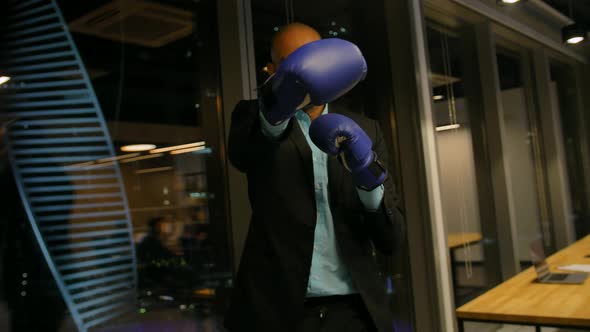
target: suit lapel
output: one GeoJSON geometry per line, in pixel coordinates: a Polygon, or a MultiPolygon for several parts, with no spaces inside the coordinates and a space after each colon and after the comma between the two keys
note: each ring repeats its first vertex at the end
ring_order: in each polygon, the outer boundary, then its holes
{"type": "MultiPolygon", "coordinates": [[[[328,177],[329,181],[328,184],[330,207],[336,207],[339,203],[336,198],[338,194],[342,192],[343,174],[343,168],[340,164],[336,156],[332,156],[328,155],[328,177]]],[[[329,104],[329,113],[340,113],[338,106],[334,104],[329,104]]],[[[332,212],[336,211],[334,208],[332,212]]]]}
{"type": "Polygon", "coordinates": [[[312,152],[310,148],[299,124],[296,118],[292,118],[292,130],[289,138],[295,145],[298,151],[301,158],[308,183],[307,184],[313,193],[314,182],[312,152]]]}

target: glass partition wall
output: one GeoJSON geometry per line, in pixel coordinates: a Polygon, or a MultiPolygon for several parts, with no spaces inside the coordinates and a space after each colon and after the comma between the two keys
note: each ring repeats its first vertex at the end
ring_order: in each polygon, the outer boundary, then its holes
{"type": "Polygon", "coordinates": [[[498,49],[497,58],[501,101],[507,143],[505,147],[505,157],[508,161],[509,185],[514,208],[514,223],[516,227],[518,258],[522,267],[531,266],[530,248],[532,242],[538,239],[543,239],[546,254],[552,254],[555,250],[551,212],[551,207],[548,201],[548,189],[541,132],[534,98],[532,94],[532,82],[530,78],[532,68],[527,53],[520,53],[512,52],[506,49],[498,49]]]}
{"type": "Polygon", "coordinates": [[[217,331],[228,300],[227,293],[232,284],[231,247],[226,209],[225,157],[220,118],[219,56],[216,1],[105,1],[74,2],[58,0],[3,3],[1,11],[4,16],[0,33],[0,69],[13,78],[0,87],[0,119],[4,146],[1,150],[0,180],[8,198],[2,201],[0,232],[1,263],[0,331],[76,331],[99,327],[111,331],[148,330],[217,331]]]}
{"type": "MultiPolygon", "coordinates": [[[[537,239],[543,240],[546,255],[556,252],[555,224],[568,221],[554,216],[552,201],[557,194],[549,189],[549,170],[546,159],[544,137],[540,115],[539,100],[535,90],[540,83],[532,65],[532,56],[528,50],[515,47],[487,29],[468,25],[452,29],[430,21],[426,33],[429,59],[433,119],[435,123],[438,168],[444,221],[448,243],[456,307],[460,306],[531,264],[530,244],[537,239]],[[508,220],[500,220],[501,216],[496,213],[498,204],[505,204],[508,220]],[[493,41],[497,38],[503,42],[493,47],[481,47],[488,41],[493,41]],[[503,190],[506,196],[497,201],[496,190],[503,190]],[[506,165],[501,173],[496,166],[506,165]],[[498,81],[484,82],[494,76],[498,81]],[[499,132],[502,138],[490,134],[499,132]],[[491,144],[496,145],[492,152],[491,144]]],[[[568,72],[557,73],[553,67],[552,77],[561,77],[562,88],[559,92],[553,82],[553,93],[557,95],[555,101],[565,108],[562,117],[573,110],[576,91],[564,77],[568,72]]],[[[474,323],[466,325],[469,331],[503,328],[474,323]]],[[[571,151],[568,156],[569,170],[576,169],[576,159],[571,151]]],[[[578,195],[578,211],[583,214],[582,195],[578,195]]],[[[574,149],[576,145],[570,139],[569,148],[574,149]]],[[[572,127],[571,120],[562,125],[572,127]]],[[[569,137],[576,133],[570,129],[569,137]]]]}
{"type": "Polygon", "coordinates": [[[471,69],[465,64],[466,48],[471,47],[468,41],[459,33],[431,24],[427,30],[427,37],[430,65],[430,77],[432,90],[433,116],[435,124],[439,171],[441,182],[441,195],[447,239],[451,261],[451,272],[455,297],[455,304],[459,306],[499,283],[501,269],[498,256],[497,245],[498,241],[495,232],[494,225],[489,225],[489,216],[482,216],[479,207],[479,186],[482,175],[476,171],[475,150],[486,150],[472,135],[472,126],[481,126],[470,118],[473,112],[478,112],[477,105],[472,102],[472,90],[465,87],[470,79],[465,71],[471,69]]]}
{"type": "Polygon", "coordinates": [[[558,60],[550,59],[549,65],[550,79],[551,108],[559,114],[565,154],[571,199],[572,217],[575,230],[575,238],[580,239],[590,233],[589,196],[587,162],[589,153],[585,139],[584,130],[585,126],[584,121],[581,117],[581,110],[578,92],[578,83],[575,76],[575,65],[558,60]]]}

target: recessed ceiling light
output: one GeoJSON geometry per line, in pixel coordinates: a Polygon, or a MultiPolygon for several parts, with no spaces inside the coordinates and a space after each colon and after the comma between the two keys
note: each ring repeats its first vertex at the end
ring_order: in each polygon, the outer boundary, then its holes
{"type": "Polygon", "coordinates": [[[521,0],[498,0],[498,3],[507,4],[513,4],[518,2],[521,0]]]}
{"type": "Polygon", "coordinates": [[[145,169],[138,170],[137,169],[136,174],[142,174],[158,172],[174,170],[172,166],[164,166],[166,167],[161,167],[145,169]]]}
{"type": "Polygon", "coordinates": [[[133,145],[129,145],[123,146],[121,147],[121,151],[128,152],[138,152],[151,150],[157,147],[153,144],[131,144],[133,145]]]}
{"type": "Polygon", "coordinates": [[[444,131],[449,130],[456,129],[460,128],[460,124],[452,124],[450,125],[440,126],[436,127],[436,131],[444,131]]]}
{"type": "Polygon", "coordinates": [[[129,158],[136,157],[140,155],[139,153],[132,153],[130,154],[122,155],[111,157],[99,159],[95,162],[100,163],[112,161],[115,161],[124,159],[129,158]]]}
{"type": "Polygon", "coordinates": [[[166,147],[155,149],[150,151],[151,155],[152,154],[171,151],[175,150],[184,149],[200,146],[204,146],[206,142],[202,141],[201,142],[197,142],[179,145],[166,147]]]}
{"type": "Polygon", "coordinates": [[[1,85],[9,81],[11,78],[7,76],[0,76],[0,85],[1,85]]]}
{"type": "Polygon", "coordinates": [[[433,98],[433,100],[437,101],[440,100],[444,99],[444,96],[442,95],[434,95],[433,98]]]}
{"type": "Polygon", "coordinates": [[[155,158],[160,157],[164,156],[163,155],[162,153],[158,154],[153,154],[145,155],[137,157],[125,159],[121,160],[121,163],[128,163],[142,160],[155,158]]]}
{"type": "Polygon", "coordinates": [[[174,155],[179,154],[187,153],[201,150],[205,149],[205,146],[199,146],[195,147],[184,149],[175,150],[170,152],[170,154],[174,155]]]}

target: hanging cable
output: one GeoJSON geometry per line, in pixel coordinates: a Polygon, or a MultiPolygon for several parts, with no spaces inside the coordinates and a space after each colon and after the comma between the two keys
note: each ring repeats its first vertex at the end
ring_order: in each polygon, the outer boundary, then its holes
{"type": "MultiPolygon", "coordinates": [[[[124,90],[125,80],[125,47],[126,41],[125,28],[122,20],[119,24],[119,31],[121,43],[120,45],[119,78],[119,82],[117,92],[115,110],[115,118],[112,135],[114,139],[118,136],[119,122],[121,113],[124,90]]],[[[123,10],[120,7],[119,10],[123,10]]],[[[118,5],[121,7],[121,4],[118,5]]]]}
{"type": "MultiPolygon", "coordinates": [[[[467,199],[465,193],[465,184],[463,176],[458,176],[456,182],[458,185],[459,190],[456,191],[457,197],[456,197],[459,208],[459,217],[464,254],[464,259],[466,275],[469,280],[473,277],[472,257],[471,244],[468,243],[464,237],[467,232],[468,227],[467,214],[467,199]]],[[[443,70],[446,81],[447,100],[449,120],[451,125],[458,123],[455,94],[454,93],[454,76],[452,76],[452,67],[448,40],[448,36],[444,34],[441,34],[441,42],[443,50],[443,70]]],[[[452,130],[456,133],[458,133],[460,129],[456,128],[452,130]]]]}
{"type": "Polygon", "coordinates": [[[294,16],[293,1],[291,0],[285,0],[285,6],[286,20],[286,24],[289,24],[294,22],[294,16]]]}
{"type": "Polygon", "coordinates": [[[452,110],[449,98],[450,94],[450,88],[448,82],[449,78],[448,73],[447,61],[448,62],[447,56],[446,41],[446,37],[445,35],[441,33],[440,38],[442,50],[443,71],[444,81],[444,85],[446,93],[447,99],[447,110],[448,114],[449,124],[453,124],[452,117],[452,110]]]}
{"type": "Polygon", "coordinates": [[[285,10],[285,24],[289,24],[290,18],[289,11],[289,0],[285,0],[284,2],[285,10]]]}

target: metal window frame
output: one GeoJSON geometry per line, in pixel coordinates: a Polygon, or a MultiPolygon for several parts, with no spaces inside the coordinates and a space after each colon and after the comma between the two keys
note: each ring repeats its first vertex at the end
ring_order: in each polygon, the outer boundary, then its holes
{"type": "Polygon", "coordinates": [[[537,109],[539,113],[540,126],[543,139],[543,146],[546,161],[545,165],[548,184],[548,199],[551,209],[551,217],[554,236],[554,244],[556,249],[561,249],[574,242],[575,238],[567,168],[560,113],[558,109],[550,107],[558,103],[551,92],[550,62],[546,51],[542,49],[537,49],[532,51],[532,59],[535,81],[533,86],[537,100],[537,109]]]}
{"type": "MultiPolygon", "coordinates": [[[[220,0],[217,7],[221,71],[223,124],[225,140],[227,140],[229,133],[233,108],[240,100],[256,99],[256,83],[254,45],[252,21],[251,4],[250,0],[220,0]]],[[[234,272],[237,271],[249,226],[251,211],[248,199],[247,184],[246,176],[230,165],[227,169],[227,178],[229,205],[229,218],[231,223],[230,242],[233,246],[233,258],[234,272]]]]}
{"type": "MultiPolygon", "coordinates": [[[[574,64],[575,83],[577,94],[576,103],[577,109],[576,114],[579,120],[578,123],[578,130],[580,137],[580,141],[581,165],[584,170],[584,174],[590,174],[590,137],[587,128],[590,128],[590,116],[587,112],[583,112],[585,105],[587,108],[590,104],[590,65],[574,64]]],[[[582,185],[587,188],[590,188],[590,176],[586,176],[582,185]]],[[[590,206],[590,195],[586,194],[585,201],[586,206],[590,206]]],[[[586,226],[586,230],[590,231],[590,225],[586,226]]]]}
{"type": "Polygon", "coordinates": [[[385,1],[386,7],[385,11],[389,40],[388,46],[391,57],[393,90],[397,92],[394,96],[394,103],[396,126],[399,143],[400,164],[402,177],[401,187],[407,223],[407,240],[409,248],[410,271],[415,312],[415,331],[455,331],[454,309],[449,264],[449,255],[443,218],[434,124],[432,117],[431,91],[428,68],[428,56],[426,51],[425,24],[422,0],[406,0],[404,1],[385,1]]]}
{"type": "Polygon", "coordinates": [[[433,119],[433,112],[426,40],[425,23],[421,1],[409,1],[410,19],[411,46],[416,59],[414,70],[417,78],[416,83],[416,89],[418,100],[418,110],[420,121],[420,129],[424,167],[424,178],[427,190],[428,206],[430,214],[430,236],[428,240],[432,241],[434,261],[429,262],[433,267],[437,284],[436,291],[437,307],[440,330],[448,331],[455,329],[455,321],[452,309],[454,308],[448,255],[447,234],[443,219],[440,179],[438,169],[438,155],[435,134],[435,123],[433,119]]]}

